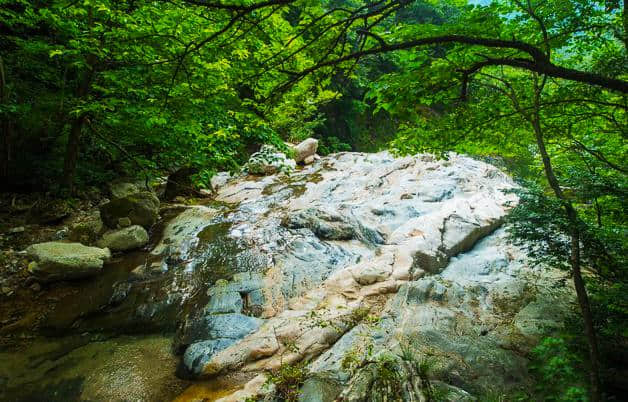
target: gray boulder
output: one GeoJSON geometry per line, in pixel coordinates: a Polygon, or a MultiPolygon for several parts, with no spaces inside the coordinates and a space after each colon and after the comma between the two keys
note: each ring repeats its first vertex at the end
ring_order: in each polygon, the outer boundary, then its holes
{"type": "Polygon", "coordinates": [[[33,260],[28,269],[30,273],[42,281],[48,282],[57,280],[76,279],[96,275],[101,271],[104,264],[111,256],[109,249],[85,246],[79,243],[49,242],[30,245],[26,250],[27,254],[33,260]]]}
{"type": "Polygon", "coordinates": [[[225,186],[231,178],[232,178],[230,173],[228,172],[219,172],[212,176],[212,177],[210,181],[211,187],[214,191],[218,190],[220,188],[225,186]]]}
{"type": "Polygon", "coordinates": [[[239,340],[258,329],[264,321],[260,319],[236,313],[229,313],[227,314],[212,314],[204,317],[192,324],[182,340],[185,343],[189,344],[185,351],[183,358],[183,364],[186,373],[197,376],[202,374],[202,369],[212,357],[216,353],[232,345],[239,340]]]}
{"type": "Polygon", "coordinates": [[[102,239],[97,242],[98,247],[107,248],[113,251],[124,251],[138,248],[143,246],[148,243],[149,239],[147,231],[142,227],[138,225],[134,225],[120,229],[108,231],[103,235],[102,239]]]}
{"type": "Polygon", "coordinates": [[[326,402],[335,401],[342,390],[342,386],[332,379],[322,378],[318,376],[314,376],[307,379],[301,388],[299,394],[298,402],[326,402]]]}
{"type": "Polygon", "coordinates": [[[310,164],[314,161],[313,155],[314,156],[317,150],[318,144],[318,140],[312,138],[308,138],[303,141],[297,145],[293,147],[295,154],[294,159],[297,163],[304,162],[307,158],[312,157],[310,164]]]}
{"type": "Polygon", "coordinates": [[[158,218],[159,207],[160,203],[159,200],[154,193],[147,191],[142,191],[137,193],[128,195],[122,198],[117,198],[106,203],[100,207],[101,218],[106,225],[111,228],[117,228],[118,224],[120,218],[128,217],[133,225],[139,225],[147,229],[154,224],[158,218]]]}
{"type": "MultiPolygon", "coordinates": [[[[186,371],[196,376],[201,376],[203,368],[209,361],[214,354],[230,346],[237,341],[234,339],[220,339],[218,340],[211,340],[194,343],[187,348],[183,356],[182,362],[186,371]]],[[[186,372],[178,374],[185,376],[186,372]]]]}

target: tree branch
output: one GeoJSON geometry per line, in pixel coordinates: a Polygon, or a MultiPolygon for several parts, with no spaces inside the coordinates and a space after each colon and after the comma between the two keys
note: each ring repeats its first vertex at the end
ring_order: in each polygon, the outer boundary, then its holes
{"type": "Polygon", "coordinates": [[[530,44],[515,40],[507,40],[475,37],[460,35],[445,35],[435,37],[425,38],[399,43],[379,46],[356,52],[331,60],[323,61],[298,73],[298,79],[293,79],[280,86],[277,90],[284,91],[304,77],[322,68],[339,64],[343,62],[360,58],[364,56],[410,49],[423,46],[452,43],[502,49],[511,49],[520,51],[529,55],[532,59],[512,58],[494,59],[500,62],[492,61],[489,65],[503,65],[523,69],[552,77],[598,86],[611,90],[623,93],[628,93],[628,82],[620,79],[611,78],[597,74],[554,65],[542,50],[530,44]]]}

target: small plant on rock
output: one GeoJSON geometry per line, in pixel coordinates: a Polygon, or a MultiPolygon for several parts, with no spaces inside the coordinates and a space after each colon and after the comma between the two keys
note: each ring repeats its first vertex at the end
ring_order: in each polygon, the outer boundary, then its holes
{"type": "Polygon", "coordinates": [[[278,369],[270,371],[266,382],[267,386],[274,385],[276,398],[277,398],[281,401],[294,402],[298,400],[299,392],[300,388],[305,381],[309,373],[307,361],[303,361],[293,364],[286,363],[281,365],[278,369]]]}

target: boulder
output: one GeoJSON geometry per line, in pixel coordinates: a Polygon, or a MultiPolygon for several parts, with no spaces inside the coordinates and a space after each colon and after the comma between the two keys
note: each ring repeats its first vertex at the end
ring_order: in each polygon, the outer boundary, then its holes
{"type": "Polygon", "coordinates": [[[28,267],[29,272],[42,281],[48,282],[57,280],[76,279],[96,275],[101,271],[104,264],[111,256],[109,249],[85,246],[79,243],[51,242],[46,242],[29,246],[26,250],[27,255],[34,260],[28,267]]]}
{"type": "Polygon", "coordinates": [[[185,367],[182,367],[183,373],[191,374],[197,376],[201,374],[206,363],[217,353],[225,349],[259,328],[264,320],[235,313],[228,313],[226,314],[210,314],[193,323],[187,329],[181,340],[183,344],[189,344],[185,351],[182,362],[185,367]]]}
{"type": "Polygon", "coordinates": [[[197,194],[191,177],[199,172],[198,168],[190,167],[181,167],[169,176],[167,182],[165,190],[164,197],[167,200],[172,200],[178,196],[189,196],[197,194]]]}
{"type": "Polygon", "coordinates": [[[321,378],[318,376],[313,376],[306,380],[300,390],[298,401],[301,402],[322,402],[335,401],[342,390],[342,386],[332,379],[321,378]]]}
{"type": "Polygon", "coordinates": [[[148,243],[149,239],[147,231],[142,227],[138,225],[134,225],[120,229],[108,231],[103,235],[102,239],[97,242],[98,247],[107,248],[113,251],[124,251],[138,248],[143,246],[148,243]]]}
{"type": "Polygon", "coordinates": [[[98,212],[92,215],[91,215],[80,221],[73,223],[70,227],[68,237],[71,241],[89,245],[94,244],[103,230],[104,226],[99,214],[98,212]]]}
{"type": "Polygon", "coordinates": [[[220,339],[216,340],[209,340],[200,342],[190,345],[184,353],[182,362],[184,366],[180,368],[178,374],[183,377],[187,377],[186,373],[190,373],[195,376],[201,375],[204,367],[215,353],[232,345],[237,340],[231,339],[220,339]]]}
{"type": "MultiPolygon", "coordinates": [[[[318,145],[318,140],[312,138],[308,138],[303,141],[297,145],[293,147],[295,154],[294,159],[297,163],[304,162],[306,158],[313,157],[316,153],[318,145]]],[[[314,161],[312,158],[310,163],[314,161]]]]}
{"type": "Polygon", "coordinates": [[[137,193],[128,195],[126,197],[114,199],[104,204],[100,208],[101,218],[106,225],[111,228],[117,228],[120,218],[128,217],[133,225],[139,225],[147,229],[154,224],[158,218],[159,206],[159,200],[152,192],[146,191],[141,191],[137,193]]]}
{"type": "Polygon", "coordinates": [[[119,198],[123,198],[136,193],[140,192],[139,188],[136,184],[129,182],[117,180],[108,184],[109,193],[113,199],[119,198]]]}

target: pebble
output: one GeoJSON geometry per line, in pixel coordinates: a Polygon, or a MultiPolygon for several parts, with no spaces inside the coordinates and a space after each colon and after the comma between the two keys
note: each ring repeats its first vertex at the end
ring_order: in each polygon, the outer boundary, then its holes
{"type": "Polygon", "coordinates": [[[57,240],[63,240],[67,237],[69,233],[69,229],[67,227],[63,227],[63,228],[56,232],[54,236],[54,239],[57,240]]]}
{"type": "Polygon", "coordinates": [[[30,288],[32,291],[37,292],[41,291],[41,286],[40,284],[36,282],[31,285],[30,288]]]}
{"type": "Polygon", "coordinates": [[[17,227],[12,228],[7,232],[11,234],[23,233],[25,231],[25,227],[23,226],[19,226],[17,227]]]}

